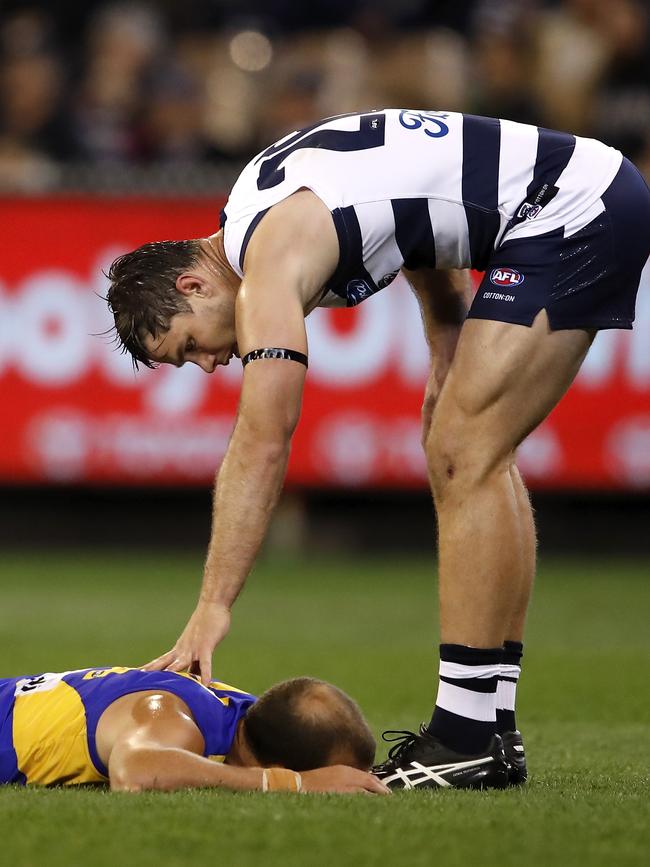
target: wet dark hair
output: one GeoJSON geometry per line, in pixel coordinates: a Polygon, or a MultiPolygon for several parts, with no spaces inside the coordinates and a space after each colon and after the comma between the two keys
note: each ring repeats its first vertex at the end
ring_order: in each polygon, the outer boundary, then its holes
{"type": "Polygon", "coordinates": [[[157,366],[149,357],[144,344],[147,334],[155,338],[169,330],[171,318],[177,313],[190,312],[192,308],[176,287],[176,280],[181,273],[197,264],[200,247],[198,240],[164,241],[148,243],[114,260],[107,274],[110,284],[106,299],[115,320],[114,330],[116,342],[121,351],[130,354],[136,371],[140,363],[151,368],[157,366]]]}
{"type": "Polygon", "coordinates": [[[374,762],[376,743],[358,705],[343,691],[323,681],[307,677],[300,677],[277,684],[267,691],[248,709],[243,722],[245,736],[261,766],[278,765],[300,772],[329,765],[333,755],[345,756],[341,761],[352,762],[360,769],[368,770],[374,762]]]}

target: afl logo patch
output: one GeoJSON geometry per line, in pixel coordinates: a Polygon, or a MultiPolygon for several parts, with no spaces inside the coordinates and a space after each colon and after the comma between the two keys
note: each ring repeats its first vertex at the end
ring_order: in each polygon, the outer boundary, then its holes
{"type": "Polygon", "coordinates": [[[512,287],[520,284],[525,280],[524,275],[514,269],[507,267],[493,269],[490,275],[490,281],[495,285],[502,287],[512,287]]]}

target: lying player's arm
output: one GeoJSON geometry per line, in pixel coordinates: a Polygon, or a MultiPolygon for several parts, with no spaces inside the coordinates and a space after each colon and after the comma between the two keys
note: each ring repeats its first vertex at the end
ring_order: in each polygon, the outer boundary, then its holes
{"type": "Polygon", "coordinates": [[[434,407],[449,370],[460,332],[472,299],[472,289],[469,271],[439,271],[431,269],[421,269],[416,271],[403,270],[412,287],[420,306],[431,359],[431,367],[422,408],[423,442],[426,440],[434,407]]]}
{"type": "MultiPolygon", "coordinates": [[[[108,767],[111,790],[135,792],[152,789],[168,791],[191,787],[195,788],[216,787],[234,790],[264,790],[265,769],[257,767],[242,767],[218,763],[203,757],[204,740],[184,702],[170,693],[143,696],[130,708],[122,725],[114,726],[119,731],[109,748],[108,767]]],[[[385,786],[370,774],[347,766],[334,766],[306,772],[299,775],[289,772],[283,773],[294,785],[279,785],[282,789],[309,792],[363,792],[386,794],[385,786]]],[[[267,790],[273,790],[273,780],[284,775],[266,771],[267,790]]]]}
{"type": "MultiPolygon", "coordinates": [[[[260,769],[227,767],[202,756],[204,742],[201,733],[183,701],[169,692],[155,695],[145,694],[124,712],[125,720],[116,719],[116,714],[111,714],[110,725],[119,732],[110,746],[107,764],[111,790],[139,791],[145,789],[173,790],[188,787],[222,786],[234,789],[255,789],[261,786],[260,769]]],[[[98,726],[98,738],[106,739],[101,720],[98,726]]]]}
{"type": "MultiPolygon", "coordinates": [[[[198,660],[204,684],[211,680],[211,657],[213,649],[229,630],[231,608],[244,583],[263,540],[284,482],[292,435],[299,419],[306,368],[300,361],[283,359],[252,360],[244,367],[243,384],[235,428],[216,481],[212,530],[199,603],[174,649],[149,665],[153,667],[181,671],[198,660]]],[[[312,193],[303,190],[271,209],[255,231],[246,254],[243,280],[236,303],[237,342],[242,359],[254,349],[283,348],[307,355],[304,313],[336,267],[339,253],[338,241],[330,213],[312,193]]]]}

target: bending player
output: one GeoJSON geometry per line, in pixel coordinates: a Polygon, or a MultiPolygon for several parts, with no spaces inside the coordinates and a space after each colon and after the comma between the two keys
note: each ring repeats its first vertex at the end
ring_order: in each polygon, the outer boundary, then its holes
{"type": "Polygon", "coordinates": [[[423,440],[438,519],[441,644],[438,692],[431,720],[420,732],[407,735],[381,771],[391,785],[499,786],[526,780],[526,761],[513,710],[525,622],[535,570],[536,532],[528,496],[514,460],[519,443],[547,416],[571,384],[598,329],[632,327],[640,272],[650,252],[650,192],[636,169],[619,152],[596,141],[513,122],[447,112],[388,109],[328,119],[286,136],[250,161],[232,190],[217,234],[199,240],[147,244],[112,263],[108,296],[120,342],[138,364],[195,362],[208,372],[239,354],[245,367],[236,424],[215,487],[213,525],[199,602],[174,648],[151,663],[153,669],[183,670],[198,661],[204,680],[210,679],[212,651],[228,632],[232,607],[254,562],[282,487],[293,432],[298,420],[307,365],[306,315],[317,306],[354,306],[381,290],[403,269],[419,300],[431,356],[431,370],[423,404],[423,440]],[[461,269],[486,271],[473,302],[461,269]]]}
{"type": "Polygon", "coordinates": [[[322,681],[304,677],[278,683],[259,698],[222,683],[212,682],[206,687],[192,675],[114,667],[0,679],[0,783],[59,784],[109,783],[113,790],[176,789],[187,787],[217,787],[235,790],[389,793],[385,786],[368,772],[374,759],[375,741],[357,705],[342,691],[322,681]]]}

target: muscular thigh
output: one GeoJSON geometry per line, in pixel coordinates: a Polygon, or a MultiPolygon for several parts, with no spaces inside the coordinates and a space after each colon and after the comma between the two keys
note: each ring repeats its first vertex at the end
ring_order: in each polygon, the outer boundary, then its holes
{"type": "Polygon", "coordinates": [[[542,309],[531,327],[489,320],[469,319],[464,324],[452,365],[435,410],[428,444],[429,448],[449,448],[479,451],[493,459],[511,454],[523,439],[546,417],[571,384],[593,339],[594,333],[582,329],[550,331],[546,312],[542,309]]]}

